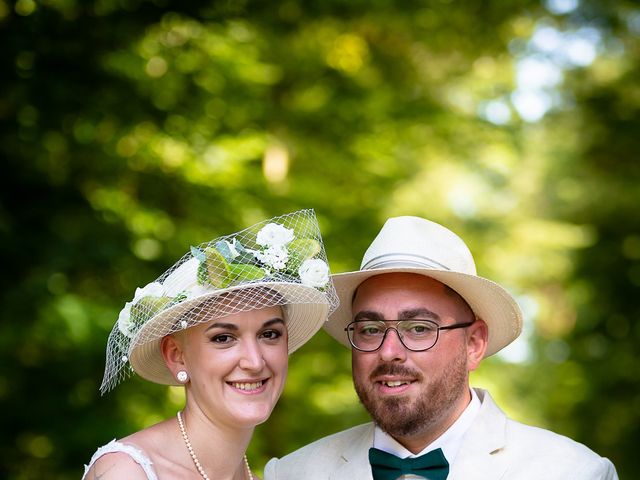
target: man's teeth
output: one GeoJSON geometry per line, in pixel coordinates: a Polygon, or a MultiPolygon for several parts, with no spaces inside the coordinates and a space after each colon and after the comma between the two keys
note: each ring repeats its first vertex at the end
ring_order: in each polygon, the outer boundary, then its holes
{"type": "Polygon", "coordinates": [[[383,384],[389,387],[396,387],[410,383],[407,381],[384,381],[383,384]]]}
{"type": "Polygon", "coordinates": [[[233,387],[238,389],[247,391],[251,390],[255,390],[263,385],[263,381],[258,381],[260,382],[250,383],[243,383],[233,382],[232,385],[233,387]]]}

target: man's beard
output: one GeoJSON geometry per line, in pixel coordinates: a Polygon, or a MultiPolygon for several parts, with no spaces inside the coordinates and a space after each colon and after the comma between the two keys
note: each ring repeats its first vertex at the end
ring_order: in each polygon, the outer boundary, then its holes
{"type": "MultiPolygon", "coordinates": [[[[461,351],[448,368],[436,377],[432,377],[427,380],[427,384],[423,383],[419,397],[411,402],[406,397],[400,396],[381,399],[374,392],[374,387],[370,381],[363,383],[354,376],[354,386],[361,402],[379,427],[393,437],[400,437],[411,436],[426,431],[438,425],[458,403],[463,393],[468,387],[468,376],[465,351],[461,351]]],[[[395,375],[412,377],[421,382],[425,382],[424,374],[418,370],[411,369],[395,363],[381,363],[375,368],[370,377],[382,375],[395,375]]]]}

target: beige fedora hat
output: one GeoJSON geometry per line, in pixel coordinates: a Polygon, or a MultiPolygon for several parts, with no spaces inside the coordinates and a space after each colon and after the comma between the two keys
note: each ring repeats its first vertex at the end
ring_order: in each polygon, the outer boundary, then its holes
{"type": "Polygon", "coordinates": [[[200,323],[238,313],[274,306],[281,306],[288,333],[288,352],[292,352],[304,344],[320,329],[337,305],[337,297],[331,278],[327,259],[315,213],[310,209],[274,217],[232,234],[195,246],[157,279],[136,291],[133,299],[125,304],[109,336],[104,377],[100,390],[104,394],[133,372],[152,382],[170,385],[179,384],[167,367],[161,352],[160,343],[164,336],[190,328],[200,323]]]}
{"type": "Polygon", "coordinates": [[[345,330],[346,325],[352,321],[352,299],[357,287],[368,278],[388,273],[407,272],[428,276],[450,287],[465,299],[477,317],[487,322],[489,335],[488,345],[485,357],[494,354],[517,338],[522,329],[522,311],[510,293],[496,282],[477,276],[474,258],[463,240],[450,230],[437,223],[419,217],[402,216],[388,219],[365,253],[359,271],[336,274],[332,276],[339,300],[339,306],[324,326],[325,330],[343,345],[351,348],[345,330]]]}

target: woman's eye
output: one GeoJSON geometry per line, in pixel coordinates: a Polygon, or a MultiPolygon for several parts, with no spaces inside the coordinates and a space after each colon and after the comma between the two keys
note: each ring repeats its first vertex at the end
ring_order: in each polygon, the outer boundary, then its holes
{"type": "Polygon", "coordinates": [[[261,333],[261,337],[268,340],[274,340],[279,338],[282,337],[282,332],[281,332],[277,330],[268,330],[261,333]]]}
{"type": "Polygon", "coordinates": [[[212,337],[211,341],[214,343],[222,345],[228,344],[235,340],[235,339],[232,335],[226,334],[220,334],[213,337],[212,337]]]}

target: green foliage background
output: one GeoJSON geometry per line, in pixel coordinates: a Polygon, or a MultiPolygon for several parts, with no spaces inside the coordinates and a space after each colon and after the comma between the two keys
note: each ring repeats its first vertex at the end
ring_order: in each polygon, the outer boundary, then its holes
{"type": "MultiPolygon", "coordinates": [[[[0,478],[76,479],[96,447],[175,413],[182,401],[181,391],[132,379],[104,397],[99,397],[106,337],[124,302],[194,245],[269,217],[300,208],[316,209],[334,272],[357,269],[364,250],[388,216],[413,213],[445,224],[469,241],[481,275],[501,282],[521,300],[528,321],[517,361],[507,355],[488,359],[474,376],[475,385],[488,387],[512,416],[571,436],[615,461],[622,479],[640,476],[635,446],[640,439],[639,303],[640,287],[640,141],[640,10],[635,2],[582,0],[562,14],[559,1],[497,0],[466,2],[452,0],[196,1],[148,0],[0,0],[0,153],[4,167],[0,179],[0,246],[2,253],[0,346],[0,478]],[[562,81],[543,87],[552,108],[538,121],[523,121],[514,107],[521,61],[544,58],[556,60],[562,81]],[[596,37],[596,59],[581,66],[562,62],[561,50],[540,52],[530,40],[544,27],[563,34],[584,33],[596,37]],[[505,118],[488,113],[495,101],[508,108],[505,118]]],[[[321,436],[367,420],[351,387],[349,352],[321,332],[292,357],[287,389],[271,419],[259,428],[248,453],[258,472],[266,461],[321,436]]]]}

